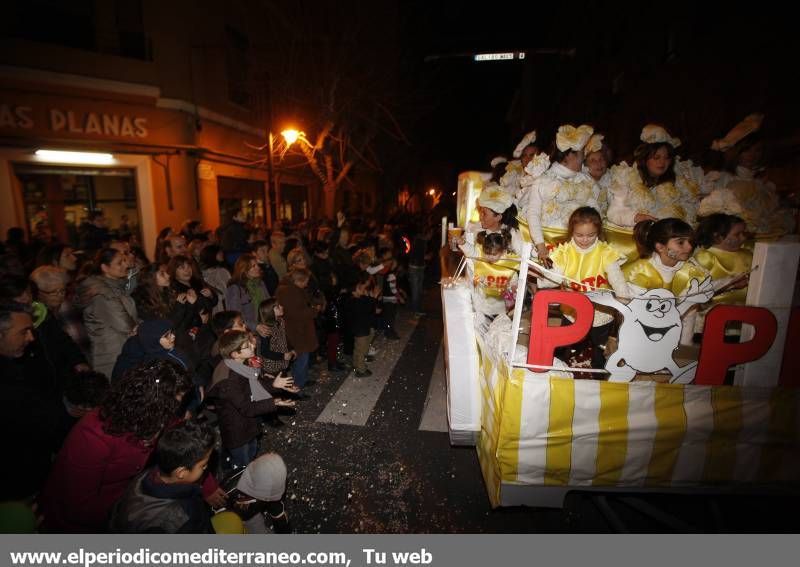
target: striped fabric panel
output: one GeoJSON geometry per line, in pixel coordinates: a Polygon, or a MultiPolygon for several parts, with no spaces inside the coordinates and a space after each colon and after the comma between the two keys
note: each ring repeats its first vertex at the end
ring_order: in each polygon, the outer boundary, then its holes
{"type": "Polygon", "coordinates": [[[678,449],[678,453],[672,476],[672,485],[680,486],[699,482],[702,478],[705,465],[708,442],[714,427],[712,399],[712,387],[699,387],[684,388],[684,401],[683,406],[686,417],[686,430],[683,443],[678,449]]]}
{"type": "Polygon", "coordinates": [[[628,441],[625,461],[620,479],[620,483],[631,486],[641,486],[645,483],[654,442],[658,429],[655,411],[655,400],[656,382],[634,382],[627,385],[629,397],[627,412],[628,441]]]}
{"type": "Polygon", "coordinates": [[[593,484],[598,485],[614,485],[619,482],[627,453],[627,430],[628,384],[622,383],[603,382],[600,386],[600,394],[601,404],[598,418],[599,428],[596,464],[596,473],[593,484]]]}
{"type": "Polygon", "coordinates": [[[573,422],[575,410],[575,381],[571,379],[550,378],[550,397],[546,455],[546,470],[544,478],[544,485],[566,485],[570,479],[571,461],[571,452],[573,440],[573,422]]]}
{"type": "Polygon", "coordinates": [[[686,435],[687,421],[687,411],[684,407],[684,393],[686,389],[682,386],[669,384],[660,384],[655,387],[654,407],[657,424],[657,429],[653,444],[651,456],[647,472],[646,484],[652,486],[662,486],[671,484],[680,449],[686,435]]]}
{"type": "Polygon", "coordinates": [[[771,413],[772,409],[770,401],[771,395],[770,389],[764,388],[742,388],[742,428],[736,446],[736,456],[733,479],[739,482],[754,482],[758,478],[762,453],[762,446],[768,440],[771,413]]]}
{"type": "Polygon", "coordinates": [[[520,421],[518,458],[519,463],[516,478],[503,477],[503,481],[508,480],[539,485],[543,485],[547,461],[547,434],[549,426],[550,380],[539,375],[528,373],[524,385],[524,395],[522,401],[520,421]]]}
{"type": "Polygon", "coordinates": [[[500,424],[500,437],[496,455],[500,465],[501,479],[516,479],[518,475],[520,449],[520,440],[522,433],[521,421],[523,415],[524,381],[524,371],[517,369],[511,369],[508,365],[503,365],[497,369],[499,384],[498,388],[502,388],[502,403],[503,412],[500,424]]]}
{"type": "Polygon", "coordinates": [[[706,464],[702,479],[704,483],[713,484],[723,483],[733,478],[736,461],[736,447],[742,427],[742,408],[741,387],[718,386],[713,388],[711,394],[713,410],[714,427],[708,442],[706,458],[706,464]]]}
{"type": "Polygon", "coordinates": [[[800,450],[798,410],[798,391],[794,389],[777,389],[772,392],[769,402],[771,411],[768,428],[769,442],[762,450],[761,466],[758,475],[760,480],[766,482],[796,482],[800,479],[798,467],[798,454],[800,450]]]}
{"type": "Polygon", "coordinates": [[[575,384],[575,401],[574,416],[572,426],[572,442],[571,465],[569,485],[590,485],[595,475],[599,427],[600,395],[600,381],[590,380],[577,380],[575,384]]]}

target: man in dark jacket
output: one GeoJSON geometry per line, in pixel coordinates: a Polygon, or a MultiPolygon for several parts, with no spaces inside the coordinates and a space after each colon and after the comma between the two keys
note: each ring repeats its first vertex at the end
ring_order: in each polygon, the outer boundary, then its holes
{"type": "Polygon", "coordinates": [[[98,210],[94,210],[89,212],[85,221],[80,228],[80,248],[90,255],[105,247],[111,240],[107,226],[107,221],[102,211],[98,210]]]}
{"type": "Polygon", "coordinates": [[[221,246],[224,253],[226,262],[232,267],[240,255],[247,250],[247,246],[248,234],[246,226],[246,213],[242,210],[238,210],[231,221],[223,230],[221,242],[221,246]]]}
{"type": "Polygon", "coordinates": [[[4,453],[7,457],[7,464],[0,468],[0,501],[25,498],[34,494],[39,490],[49,471],[52,453],[56,450],[56,435],[58,419],[63,412],[57,370],[53,361],[47,358],[35,340],[31,307],[17,303],[9,302],[0,304],[0,405],[4,408],[0,415],[0,428],[4,453]]]}

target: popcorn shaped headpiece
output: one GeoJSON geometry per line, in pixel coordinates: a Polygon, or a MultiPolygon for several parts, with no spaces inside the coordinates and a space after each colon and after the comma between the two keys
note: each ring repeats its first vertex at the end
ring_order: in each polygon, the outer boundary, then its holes
{"type": "Polygon", "coordinates": [[[512,196],[496,184],[491,184],[484,188],[477,200],[478,205],[488,208],[498,214],[505,212],[513,203],[512,196]]]}
{"type": "Polygon", "coordinates": [[[585,153],[587,154],[599,151],[602,149],[603,143],[604,135],[596,133],[591,136],[586,144],[585,148],[585,153]]]}
{"type": "Polygon", "coordinates": [[[582,125],[577,128],[571,125],[563,125],[558,128],[556,139],[556,146],[562,153],[570,150],[575,151],[579,151],[583,150],[592,135],[594,131],[592,127],[587,125],[582,125]]]}
{"type": "Polygon", "coordinates": [[[718,151],[726,151],[735,145],[747,136],[759,130],[764,119],[764,115],[759,113],[755,113],[749,115],[745,118],[732,129],[721,139],[712,141],[711,149],[718,151]]]}
{"type": "Polygon", "coordinates": [[[648,124],[643,129],[640,136],[641,141],[649,144],[666,143],[675,148],[681,145],[680,139],[671,137],[667,130],[661,126],[653,124],[648,124]]]}
{"type": "Polygon", "coordinates": [[[525,135],[516,147],[513,153],[513,157],[520,158],[525,148],[536,141],[536,131],[534,130],[525,135]]]}

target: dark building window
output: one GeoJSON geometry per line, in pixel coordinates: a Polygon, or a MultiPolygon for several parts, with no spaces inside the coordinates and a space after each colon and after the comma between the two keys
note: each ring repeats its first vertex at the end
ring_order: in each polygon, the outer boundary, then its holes
{"type": "Polygon", "coordinates": [[[148,61],[152,61],[152,49],[150,37],[144,30],[142,0],[117,0],[113,3],[114,17],[112,30],[98,25],[96,3],[92,0],[16,0],[6,7],[7,17],[2,19],[2,32],[3,36],[121,56],[148,61]]]}
{"type": "Polygon", "coordinates": [[[242,106],[248,106],[250,100],[248,84],[249,74],[248,54],[249,50],[249,41],[244,34],[230,26],[226,26],[226,46],[225,50],[228,88],[228,96],[231,101],[242,106]]]}
{"type": "Polygon", "coordinates": [[[4,25],[4,35],[17,38],[81,49],[95,50],[96,45],[95,16],[94,2],[90,0],[61,1],[57,0],[18,0],[5,7],[7,18],[4,25]]]}
{"type": "Polygon", "coordinates": [[[145,33],[142,0],[116,0],[115,7],[116,22],[119,38],[119,56],[152,61],[152,46],[149,34],[145,33]]]}

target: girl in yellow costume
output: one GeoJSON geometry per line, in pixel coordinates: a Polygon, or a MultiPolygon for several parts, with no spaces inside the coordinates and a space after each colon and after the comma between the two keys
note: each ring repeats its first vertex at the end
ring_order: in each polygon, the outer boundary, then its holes
{"type": "Polygon", "coordinates": [[[671,137],[662,126],[646,125],[642,131],[640,138],[643,143],[634,151],[635,163],[630,167],[624,162],[612,168],[612,178],[609,187],[609,207],[607,213],[608,221],[619,227],[631,228],[642,220],[656,220],[666,218],[677,218],[691,224],[695,221],[698,196],[702,182],[702,170],[688,161],[678,161],[674,151],[681,143],[679,139],[671,137]]]}
{"type": "Polygon", "coordinates": [[[727,290],[714,297],[713,303],[744,305],[747,293],[747,278],[741,276],[750,270],[753,256],[751,251],[742,247],[746,239],[746,223],[741,217],[718,213],[702,218],[696,231],[696,242],[698,246],[694,254],[695,261],[708,270],[713,280],[737,279],[730,283],[727,290]]]}
{"type": "MultiPolygon", "coordinates": [[[[640,254],[639,259],[624,266],[623,271],[632,295],[637,296],[651,289],[668,289],[678,298],[687,292],[692,279],[697,279],[699,283],[711,276],[709,271],[692,258],[694,231],[686,222],[676,218],[668,218],[657,221],[645,220],[638,223],[634,229],[634,238],[640,254]]],[[[691,346],[697,310],[695,305],[683,317],[681,344],[691,346]]],[[[734,278],[724,278],[712,281],[713,288],[718,291],[731,285],[734,278]]]]}
{"type": "MultiPolygon", "coordinates": [[[[563,283],[575,291],[590,291],[596,289],[613,289],[618,296],[629,297],[628,287],[620,266],[625,262],[625,257],[621,255],[605,242],[598,239],[602,229],[602,220],[598,211],[591,207],[580,207],[571,214],[568,225],[569,241],[556,247],[550,254],[553,265],[552,272],[563,275],[566,279],[561,280],[548,274],[538,279],[538,284],[540,288],[557,286],[563,283]]],[[[608,309],[596,305],[592,329],[588,337],[592,345],[592,368],[603,368],[605,364],[603,349],[608,339],[614,317],[608,309]]]]}
{"type": "Polygon", "coordinates": [[[519,201],[522,215],[527,223],[538,257],[542,260],[548,256],[548,245],[552,246],[565,239],[570,215],[576,209],[582,206],[598,207],[599,188],[592,178],[581,172],[583,160],[583,150],[593,132],[591,126],[583,125],[577,128],[570,125],[562,125],[558,130],[556,137],[556,148],[552,157],[552,164],[546,172],[534,180],[528,191],[519,201]]]}

